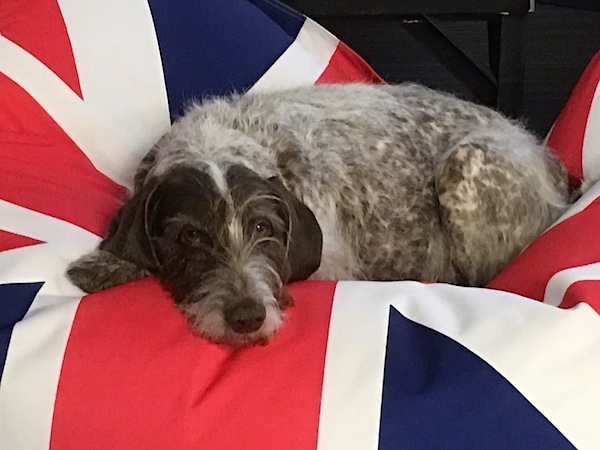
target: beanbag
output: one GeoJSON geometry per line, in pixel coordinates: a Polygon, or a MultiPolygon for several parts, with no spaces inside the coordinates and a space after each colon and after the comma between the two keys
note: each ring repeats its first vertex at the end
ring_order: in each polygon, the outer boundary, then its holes
{"type": "MultiPolygon", "coordinates": [[[[284,328],[267,347],[232,349],[193,336],[160,283],[150,278],[86,296],[63,277],[67,264],[96,245],[131,184],[135,166],[191,98],[324,82],[383,81],[359,56],[316,23],[276,1],[265,0],[143,1],[8,0],[0,3],[0,449],[174,449],[519,448],[596,448],[600,443],[600,432],[593,419],[600,400],[600,328],[591,284],[578,284],[589,272],[574,272],[555,283],[547,304],[511,292],[541,300],[546,285],[551,287],[554,265],[526,272],[518,261],[491,283],[495,289],[472,289],[413,282],[302,282],[290,287],[296,303],[288,309],[284,328]],[[521,280],[511,286],[501,280],[521,280]]],[[[587,243],[573,249],[563,261],[593,261],[592,218],[564,227],[595,204],[595,187],[564,218],[523,253],[522,258],[540,248],[568,241],[576,227],[587,243]],[[555,229],[563,237],[549,239],[555,229]]]]}

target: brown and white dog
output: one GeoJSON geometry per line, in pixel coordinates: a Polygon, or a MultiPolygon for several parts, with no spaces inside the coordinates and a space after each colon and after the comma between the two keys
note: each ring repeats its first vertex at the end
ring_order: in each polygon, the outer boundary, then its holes
{"type": "Polygon", "coordinates": [[[282,323],[284,308],[291,300],[285,284],[308,278],[379,280],[425,279],[474,286],[483,285],[564,212],[569,196],[566,173],[554,156],[530,133],[493,110],[414,84],[376,86],[354,84],[313,86],[275,92],[217,98],[193,104],[143,160],[136,175],[133,195],[114,218],[99,249],[71,264],[67,275],[84,290],[90,293],[148,275],[158,276],[196,333],[215,341],[233,344],[267,343],[282,323]]]}

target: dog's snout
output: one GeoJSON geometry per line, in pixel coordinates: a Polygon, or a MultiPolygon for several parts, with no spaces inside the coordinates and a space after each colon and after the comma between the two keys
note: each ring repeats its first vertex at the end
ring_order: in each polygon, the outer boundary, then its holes
{"type": "Polygon", "coordinates": [[[251,300],[248,300],[243,302],[225,310],[225,321],[233,331],[239,334],[245,334],[257,331],[262,325],[266,316],[266,310],[263,305],[251,300]]]}

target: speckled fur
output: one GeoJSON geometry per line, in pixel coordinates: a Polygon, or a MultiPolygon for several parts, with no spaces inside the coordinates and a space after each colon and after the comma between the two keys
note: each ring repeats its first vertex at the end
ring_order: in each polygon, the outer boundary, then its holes
{"type": "Polygon", "coordinates": [[[465,284],[482,285],[559,216],[566,206],[567,186],[564,170],[534,136],[494,111],[418,85],[374,86],[357,84],[320,86],[273,93],[230,97],[192,105],[184,116],[154,149],[140,169],[138,180],[163,173],[175,164],[194,164],[194,160],[211,160],[222,166],[234,163],[243,164],[264,177],[280,175],[289,189],[313,210],[324,233],[324,246],[321,266],[312,278],[385,280],[426,279],[465,284]],[[462,181],[448,175],[456,169],[462,181]],[[465,245],[469,256],[460,256],[465,245]],[[477,214],[467,211],[483,209],[477,214]]]}
{"type": "Polygon", "coordinates": [[[235,165],[243,165],[263,178],[280,177],[287,189],[312,210],[324,235],[321,264],[311,278],[346,280],[389,280],[420,279],[479,286],[487,282],[565,210],[568,196],[566,172],[545,147],[519,124],[509,121],[496,111],[414,84],[376,86],[352,84],[312,86],[271,93],[237,95],[193,104],[144,159],[135,178],[136,190],[178,166],[199,167],[208,163],[224,172],[235,165]]]}

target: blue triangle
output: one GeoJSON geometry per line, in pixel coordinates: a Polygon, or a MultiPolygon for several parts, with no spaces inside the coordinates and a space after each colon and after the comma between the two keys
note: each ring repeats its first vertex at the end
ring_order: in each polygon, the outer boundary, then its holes
{"type": "Polygon", "coordinates": [[[385,363],[379,449],[386,449],[528,449],[574,449],[573,445],[512,385],[486,362],[458,343],[439,333],[404,317],[391,307],[385,363]]]}
{"type": "Polygon", "coordinates": [[[0,379],[1,381],[11,337],[14,326],[18,321],[22,320],[43,284],[43,282],[37,282],[35,283],[26,283],[4,284],[0,284],[0,379]]]}
{"type": "Polygon", "coordinates": [[[165,0],[150,0],[149,4],[158,41],[170,110],[172,117],[180,116],[191,99],[246,91],[263,75],[294,41],[304,21],[304,17],[291,9],[266,0],[183,0],[176,2],[165,0]]]}

